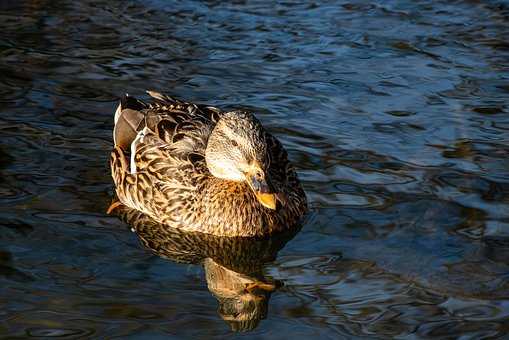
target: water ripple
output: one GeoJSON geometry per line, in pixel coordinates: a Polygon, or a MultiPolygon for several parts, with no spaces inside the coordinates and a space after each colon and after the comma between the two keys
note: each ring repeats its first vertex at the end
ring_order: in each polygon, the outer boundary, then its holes
{"type": "Polygon", "coordinates": [[[502,1],[330,2],[290,1],[267,6],[265,2],[174,1],[86,2],[44,1],[0,2],[0,135],[0,293],[0,333],[12,337],[108,338],[113,337],[198,337],[225,338],[231,330],[217,314],[217,301],[207,290],[200,266],[176,264],[148,253],[123,223],[105,213],[112,189],[108,165],[114,109],[121,94],[143,95],[145,89],[169,90],[174,96],[227,108],[245,108],[254,111],[267,128],[284,142],[305,186],[312,209],[299,235],[282,250],[277,261],[264,266],[265,273],[284,283],[271,300],[267,319],[251,332],[256,338],[447,337],[503,337],[508,335],[509,291],[509,209],[509,127],[508,110],[509,90],[508,5],[502,1]]]}

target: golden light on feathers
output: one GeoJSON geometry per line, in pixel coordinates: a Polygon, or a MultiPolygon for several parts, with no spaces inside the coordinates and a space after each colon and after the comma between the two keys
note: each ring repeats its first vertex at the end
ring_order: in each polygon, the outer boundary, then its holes
{"type": "Polygon", "coordinates": [[[161,223],[185,230],[195,231],[224,236],[260,236],[287,229],[295,225],[307,210],[306,197],[295,172],[288,160],[286,151],[278,140],[264,129],[260,122],[251,113],[243,111],[224,112],[213,107],[185,102],[154,92],[148,92],[153,99],[152,103],[146,103],[129,96],[124,97],[115,113],[114,139],[116,143],[111,155],[111,170],[119,201],[125,205],[143,212],[161,223]]]}

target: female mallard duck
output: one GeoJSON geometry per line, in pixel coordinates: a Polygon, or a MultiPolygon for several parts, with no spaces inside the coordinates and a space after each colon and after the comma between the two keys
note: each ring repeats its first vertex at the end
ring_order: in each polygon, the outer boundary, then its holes
{"type": "Polygon", "coordinates": [[[120,203],[143,212],[161,223],[188,231],[195,231],[222,236],[260,236],[283,230],[295,225],[307,209],[305,194],[280,142],[263,128],[259,121],[250,113],[241,110],[225,112],[213,107],[184,102],[161,94],[148,91],[154,101],[148,104],[129,96],[123,98],[115,114],[114,140],[115,146],[111,156],[111,171],[120,203]]]}

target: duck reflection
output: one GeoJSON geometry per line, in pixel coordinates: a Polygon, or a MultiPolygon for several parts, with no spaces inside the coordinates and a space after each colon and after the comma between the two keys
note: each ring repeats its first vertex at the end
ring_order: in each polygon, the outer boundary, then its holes
{"type": "Polygon", "coordinates": [[[203,263],[208,288],[219,302],[218,314],[228,323],[233,331],[248,331],[256,328],[261,319],[266,318],[270,296],[278,288],[282,286],[282,282],[268,278],[263,275],[263,265],[276,259],[277,251],[282,249],[288,241],[294,237],[300,228],[294,228],[294,230],[264,238],[222,237],[199,233],[187,232],[160,224],[146,215],[136,210],[123,207],[115,210],[119,217],[126,222],[137,235],[144,245],[160,256],[175,262],[184,263],[203,263]]]}

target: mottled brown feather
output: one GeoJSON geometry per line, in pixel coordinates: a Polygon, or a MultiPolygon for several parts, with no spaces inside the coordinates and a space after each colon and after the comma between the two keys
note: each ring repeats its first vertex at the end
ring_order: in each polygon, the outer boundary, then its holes
{"type": "Polygon", "coordinates": [[[264,131],[270,165],[268,172],[273,186],[276,190],[280,203],[276,210],[267,209],[260,204],[246,183],[224,180],[212,176],[208,169],[205,159],[208,138],[223,114],[218,108],[185,102],[159,93],[149,92],[154,100],[148,104],[131,97],[122,101],[116,115],[117,123],[114,130],[115,141],[119,141],[111,153],[111,170],[118,198],[124,205],[142,211],[161,223],[188,231],[196,231],[221,236],[260,236],[287,229],[295,225],[307,209],[306,198],[295,171],[289,162],[287,154],[280,142],[272,135],[264,131]],[[135,161],[136,173],[131,173],[130,164],[130,145],[136,137],[132,130],[145,131],[145,136],[134,143],[136,147],[135,161]]]}

